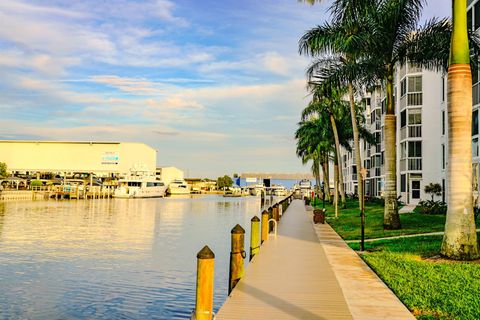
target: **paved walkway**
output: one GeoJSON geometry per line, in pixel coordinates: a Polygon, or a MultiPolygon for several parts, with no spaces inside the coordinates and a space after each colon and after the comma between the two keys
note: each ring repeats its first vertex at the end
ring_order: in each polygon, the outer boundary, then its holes
{"type": "Polygon", "coordinates": [[[327,257],[337,279],[342,289],[351,313],[354,319],[371,320],[389,319],[390,320],[399,320],[416,319],[403,304],[381,280],[368,266],[345,242],[328,224],[318,224],[314,226],[321,245],[326,253],[327,257]]]}
{"type": "Polygon", "coordinates": [[[266,319],[296,319],[309,320],[338,319],[415,319],[407,309],[386,286],[328,225],[313,225],[311,221],[311,213],[307,213],[302,201],[294,200],[280,222],[278,237],[271,235],[268,241],[262,245],[260,252],[252,261],[246,270],[246,274],[218,312],[216,319],[266,319]]]}
{"type": "MultiPolygon", "coordinates": [[[[371,242],[383,240],[390,240],[394,239],[407,238],[425,236],[429,236],[442,235],[445,233],[442,231],[440,232],[420,233],[416,234],[412,234],[395,236],[378,238],[365,239],[365,242],[371,242]]],[[[346,243],[359,243],[362,241],[360,240],[346,240],[346,243]]],[[[480,228],[475,231],[480,232],[480,228]]]]}
{"type": "Polygon", "coordinates": [[[322,247],[319,243],[311,223],[305,212],[302,200],[294,200],[283,216],[279,225],[278,236],[270,235],[269,239],[262,245],[260,252],[247,267],[245,276],[238,284],[217,314],[216,319],[242,319],[247,320],[260,319],[265,320],[272,319],[294,319],[311,320],[338,319],[352,319],[350,312],[341,289],[322,247]]]}

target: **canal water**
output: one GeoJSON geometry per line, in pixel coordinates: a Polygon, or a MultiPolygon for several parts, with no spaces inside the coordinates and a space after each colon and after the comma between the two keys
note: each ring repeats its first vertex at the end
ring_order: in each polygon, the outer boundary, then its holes
{"type": "Polygon", "coordinates": [[[246,248],[249,244],[250,219],[260,213],[260,197],[229,198],[211,195],[158,199],[116,199],[71,201],[0,202],[0,319],[188,319],[195,301],[196,253],[207,243],[215,254],[215,312],[227,298],[230,230],[237,222],[246,229],[246,248]]]}

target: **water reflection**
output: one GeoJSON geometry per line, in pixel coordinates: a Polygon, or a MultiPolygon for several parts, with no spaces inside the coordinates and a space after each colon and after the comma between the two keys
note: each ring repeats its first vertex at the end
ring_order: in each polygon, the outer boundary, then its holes
{"type": "Polygon", "coordinates": [[[260,212],[260,198],[225,198],[217,196],[194,196],[138,200],[112,199],[85,201],[6,202],[0,204],[0,278],[2,285],[0,296],[0,318],[75,319],[187,319],[194,303],[196,253],[207,243],[216,254],[215,294],[215,310],[219,307],[226,297],[227,286],[230,230],[238,222],[248,231],[244,239],[249,239],[249,222],[251,217],[260,212]]]}

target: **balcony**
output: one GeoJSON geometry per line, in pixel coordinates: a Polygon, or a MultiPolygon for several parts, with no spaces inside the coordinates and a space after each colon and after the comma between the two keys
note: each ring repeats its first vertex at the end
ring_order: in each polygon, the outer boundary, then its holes
{"type": "Polygon", "coordinates": [[[420,157],[416,158],[412,158],[402,159],[400,161],[400,171],[408,171],[406,170],[413,171],[421,171],[422,169],[422,158],[420,157]],[[407,169],[407,165],[408,163],[408,167],[407,169]]]}
{"type": "Polygon", "coordinates": [[[417,171],[422,170],[422,159],[421,157],[419,158],[408,158],[408,170],[417,171]]]}
{"type": "Polygon", "coordinates": [[[408,137],[411,138],[418,138],[422,137],[422,126],[420,125],[411,125],[413,126],[408,126],[408,137]]]}
{"type": "Polygon", "coordinates": [[[423,104],[423,94],[421,93],[408,93],[407,96],[407,105],[410,106],[418,106],[423,104]]]}

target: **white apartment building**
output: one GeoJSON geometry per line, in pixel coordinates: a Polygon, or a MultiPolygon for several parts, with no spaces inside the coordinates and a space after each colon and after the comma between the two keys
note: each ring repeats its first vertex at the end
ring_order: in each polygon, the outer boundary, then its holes
{"type": "MultiPolygon", "coordinates": [[[[446,78],[444,74],[423,69],[409,63],[401,67],[397,67],[394,83],[394,97],[397,120],[397,190],[400,200],[408,204],[416,204],[421,200],[430,198],[424,191],[425,184],[438,183],[442,186],[442,194],[440,198],[445,201],[447,188],[446,173],[448,148],[447,89],[446,78]]],[[[377,137],[378,144],[374,145],[368,145],[361,141],[363,166],[368,169],[365,184],[365,192],[368,197],[382,197],[384,182],[384,126],[385,104],[385,88],[379,85],[363,95],[363,101],[365,108],[366,128],[377,137]]],[[[472,70],[473,99],[472,114],[472,152],[473,186],[474,196],[478,196],[480,162],[479,143],[480,75],[478,70],[472,70]]],[[[343,149],[343,169],[346,193],[357,193],[357,171],[354,152],[347,152],[343,149]]],[[[470,29],[479,31],[480,27],[480,0],[469,0],[467,10],[468,25],[470,29]]]]}

